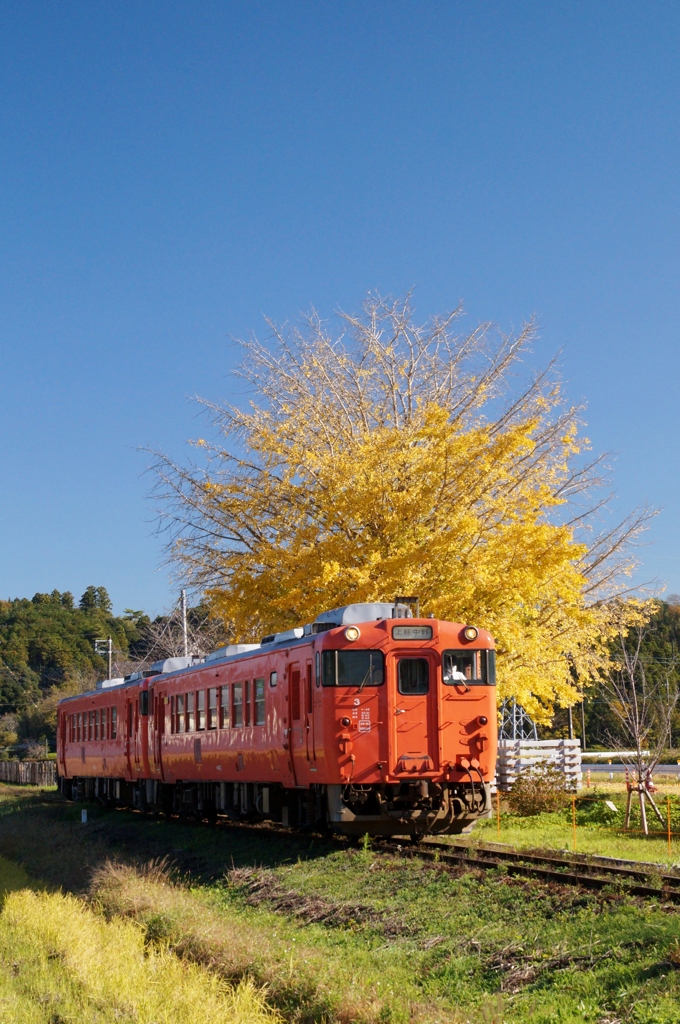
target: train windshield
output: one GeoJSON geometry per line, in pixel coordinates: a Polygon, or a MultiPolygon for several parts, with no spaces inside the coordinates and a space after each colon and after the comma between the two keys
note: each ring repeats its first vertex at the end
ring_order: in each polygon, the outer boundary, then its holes
{"type": "Polygon", "coordinates": [[[342,687],[361,687],[382,685],[384,681],[384,655],[378,651],[344,650],[342,651],[323,651],[322,662],[322,680],[323,686],[342,687]]]}
{"type": "Polygon", "coordinates": [[[482,650],[478,651],[464,650],[458,651],[451,650],[443,652],[442,671],[443,684],[451,686],[460,685],[466,686],[481,685],[495,685],[496,681],[495,660],[495,651],[489,650],[482,650]]]}

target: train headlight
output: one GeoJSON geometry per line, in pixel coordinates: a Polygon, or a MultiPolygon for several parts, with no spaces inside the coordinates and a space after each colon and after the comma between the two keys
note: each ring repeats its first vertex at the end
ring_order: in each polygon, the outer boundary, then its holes
{"type": "Polygon", "coordinates": [[[473,626],[467,626],[464,630],[464,635],[465,639],[471,641],[476,639],[478,635],[478,630],[473,626]]]}
{"type": "Polygon", "coordinates": [[[354,641],[358,639],[360,635],[360,631],[358,627],[354,626],[349,626],[344,632],[345,638],[350,641],[354,641]]]}

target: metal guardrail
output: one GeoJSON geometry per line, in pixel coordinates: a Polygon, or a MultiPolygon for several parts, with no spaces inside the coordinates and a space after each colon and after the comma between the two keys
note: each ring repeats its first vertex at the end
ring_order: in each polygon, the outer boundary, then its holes
{"type": "Polygon", "coordinates": [[[23,785],[49,786],[55,785],[57,780],[56,761],[0,761],[0,781],[23,785]]]}

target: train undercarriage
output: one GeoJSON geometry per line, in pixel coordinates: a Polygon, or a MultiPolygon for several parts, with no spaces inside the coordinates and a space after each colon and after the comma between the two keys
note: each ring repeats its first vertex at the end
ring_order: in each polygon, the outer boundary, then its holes
{"type": "Polygon", "coordinates": [[[371,785],[316,785],[306,789],[287,789],[279,785],[244,782],[181,782],[169,784],[153,780],[131,781],[107,778],[59,778],[60,791],[68,799],[97,801],[107,806],[214,820],[220,815],[236,821],[254,822],[268,820],[287,827],[320,828],[353,836],[419,836],[470,832],[476,820],[491,816],[490,784],[482,782],[438,783],[428,779],[413,779],[406,782],[371,785]]]}

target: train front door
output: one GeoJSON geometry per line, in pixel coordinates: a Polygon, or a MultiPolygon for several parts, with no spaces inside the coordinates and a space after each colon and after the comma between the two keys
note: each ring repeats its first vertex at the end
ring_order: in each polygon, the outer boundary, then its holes
{"type": "Polygon", "coordinates": [[[438,770],[436,663],[430,652],[419,652],[417,657],[410,653],[397,653],[391,656],[391,678],[393,690],[392,770],[405,781],[412,777],[438,770]]]}

